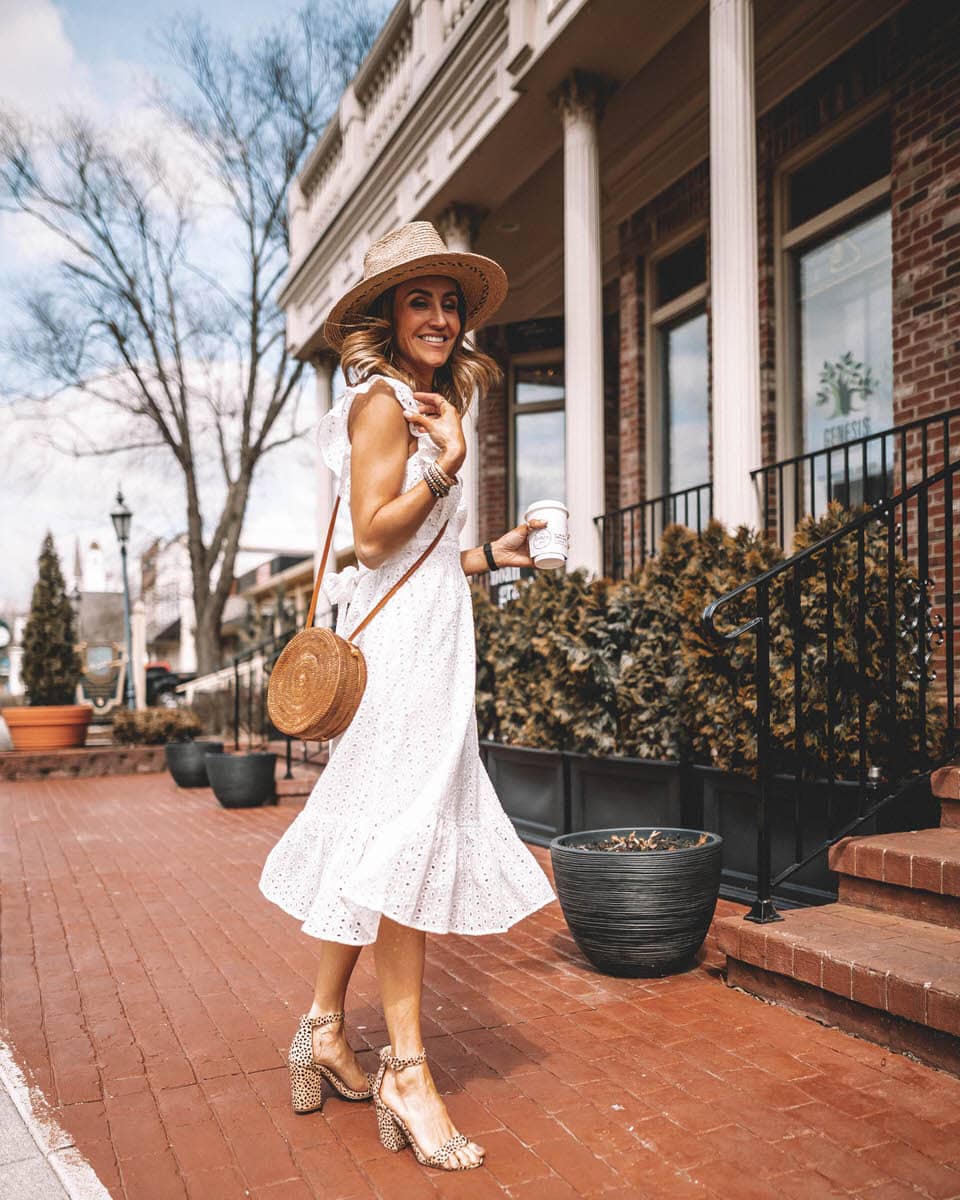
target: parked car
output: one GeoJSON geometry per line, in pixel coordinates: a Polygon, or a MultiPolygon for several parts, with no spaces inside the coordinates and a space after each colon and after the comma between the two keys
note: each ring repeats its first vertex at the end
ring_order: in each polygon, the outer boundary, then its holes
{"type": "Polygon", "coordinates": [[[183,699],[176,691],[177,686],[196,677],[196,672],[180,673],[173,671],[168,661],[154,661],[146,665],[146,701],[148,706],[176,707],[183,703],[183,699]]]}

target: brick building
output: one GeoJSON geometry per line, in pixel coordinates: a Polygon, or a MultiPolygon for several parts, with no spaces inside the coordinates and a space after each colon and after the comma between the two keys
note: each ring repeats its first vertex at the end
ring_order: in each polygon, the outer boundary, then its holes
{"type": "MultiPolygon", "coordinates": [[[[359,276],[368,242],[404,220],[431,218],[454,249],[473,249],[503,262],[511,279],[510,296],[479,342],[503,364],[504,382],[471,420],[467,470],[476,515],[464,533],[470,544],[499,534],[536,498],[559,495],[571,507],[573,564],[599,570],[635,547],[618,510],[668,494],[730,523],[767,521],[786,538],[797,511],[833,497],[856,503],[899,470],[909,479],[942,452],[945,423],[903,433],[903,445],[859,438],[950,410],[960,382],[957,290],[960,238],[960,8],[944,0],[691,0],[633,5],[597,0],[400,0],[301,173],[291,196],[291,264],[282,296],[293,352],[315,363],[321,408],[331,403],[334,365],[322,346],[322,319],[334,298],[359,276]]],[[[321,472],[318,521],[330,511],[330,479],[321,472]]]]}

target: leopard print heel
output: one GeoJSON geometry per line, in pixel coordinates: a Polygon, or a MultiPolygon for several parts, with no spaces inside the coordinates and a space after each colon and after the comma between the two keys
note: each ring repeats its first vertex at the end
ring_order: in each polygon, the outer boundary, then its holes
{"type": "Polygon", "coordinates": [[[449,1171],[471,1170],[482,1165],[483,1158],[469,1164],[448,1165],[447,1161],[453,1152],[469,1145],[469,1139],[459,1131],[448,1139],[431,1155],[424,1155],[410,1131],[400,1116],[382,1101],[381,1087],[386,1069],[397,1071],[425,1062],[427,1053],[422,1049],[417,1055],[406,1058],[398,1058],[391,1055],[389,1045],[380,1051],[380,1066],[372,1085],[372,1089],[381,1144],[390,1151],[397,1152],[409,1145],[419,1164],[449,1171]]]}
{"type": "Polygon", "coordinates": [[[289,1051],[288,1062],[290,1074],[292,1106],[297,1114],[306,1114],[323,1110],[322,1080],[326,1079],[343,1098],[356,1101],[370,1099],[372,1094],[370,1087],[363,1091],[352,1089],[330,1068],[315,1058],[313,1047],[313,1030],[344,1022],[343,1011],[314,1017],[305,1015],[301,1017],[289,1051]]]}

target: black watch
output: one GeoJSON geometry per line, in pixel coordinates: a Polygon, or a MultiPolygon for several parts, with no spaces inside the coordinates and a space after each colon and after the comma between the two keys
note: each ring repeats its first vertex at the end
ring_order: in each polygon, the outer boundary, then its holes
{"type": "Polygon", "coordinates": [[[482,548],[487,563],[490,570],[493,571],[499,569],[493,554],[491,543],[489,541],[484,543],[482,548]]]}

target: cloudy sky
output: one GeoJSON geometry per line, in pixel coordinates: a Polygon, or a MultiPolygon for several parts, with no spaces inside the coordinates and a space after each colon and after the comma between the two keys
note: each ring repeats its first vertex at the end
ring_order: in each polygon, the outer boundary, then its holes
{"type": "MultiPolygon", "coordinates": [[[[140,5],[121,0],[0,0],[0,105],[11,104],[36,121],[80,107],[102,121],[148,131],[152,120],[144,100],[153,80],[164,75],[165,67],[160,38],[165,24],[178,15],[192,13],[196,7],[173,0],[146,0],[140,5]]],[[[28,604],[38,550],[46,529],[53,531],[65,567],[71,567],[77,539],[82,547],[97,539],[110,554],[117,547],[108,515],[119,483],[134,514],[132,548],[136,555],[156,536],[169,537],[183,530],[183,492],[169,460],[123,461],[116,458],[75,460],[40,444],[18,419],[3,378],[5,363],[0,357],[0,550],[0,609],[23,608],[28,604]]],[[[255,486],[242,541],[246,546],[312,549],[314,534],[314,457],[312,439],[308,438],[265,459],[255,486]]],[[[49,234],[10,214],[0,214],[0,325],[10,322],[17,287],[42,275],[55,249],[49,234]]],[[[203,0],[202,13],[209,26],[242,41],[287,17],[298,5],[281,0],[203,0]]],[[[307,384],[305,406],[312,402],[312,388],[307,384]]]]}

